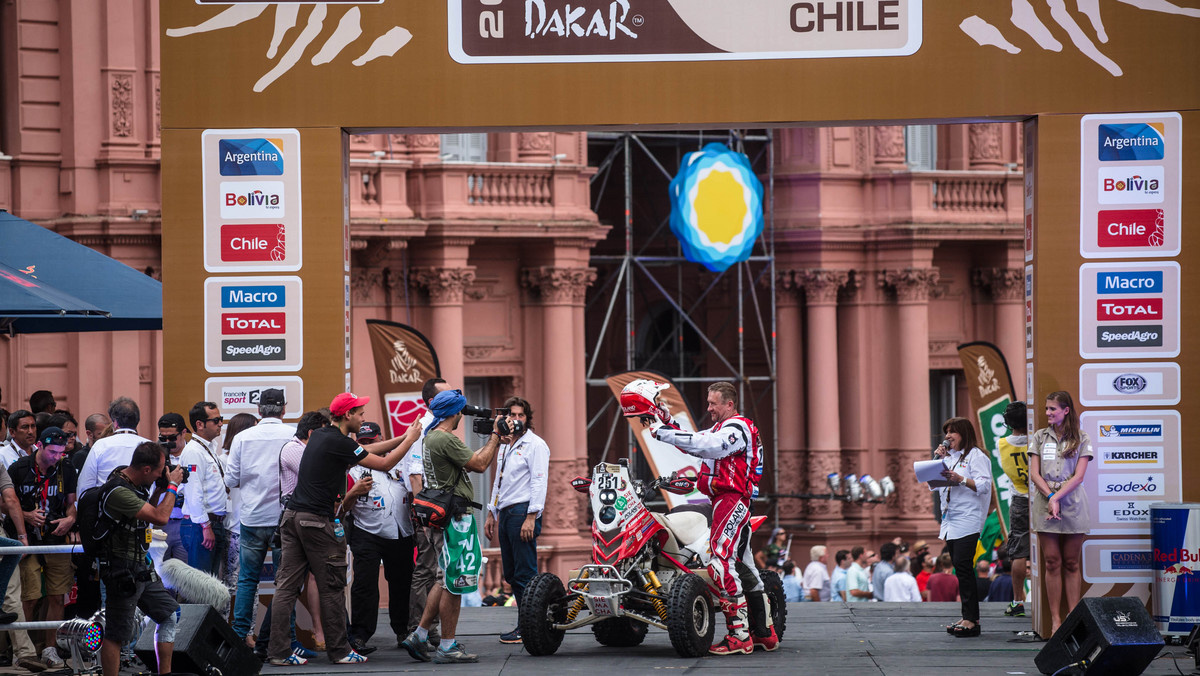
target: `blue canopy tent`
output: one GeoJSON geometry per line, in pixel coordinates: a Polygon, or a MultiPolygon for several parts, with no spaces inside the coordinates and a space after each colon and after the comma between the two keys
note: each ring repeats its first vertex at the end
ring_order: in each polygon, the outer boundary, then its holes
{"type": "Polygon", "coordinates": [[[12,334],[31,333],[135,330],[156,330],[162,328],[162,286],[160,282],[128,266],[41,226],[0,211],[0,332],[12,334]]]}

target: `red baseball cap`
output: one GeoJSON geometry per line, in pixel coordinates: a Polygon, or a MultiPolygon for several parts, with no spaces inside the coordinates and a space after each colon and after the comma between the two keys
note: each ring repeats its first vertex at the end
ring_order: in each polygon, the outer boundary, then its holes
{"type": "Polygon", "coordinates": [[[369,396],[360,397],[352,393],[346,393],[338,394],[332,401],[329,408],[332,415],[336,417],[341,417],[354,408],[366,405],[370,400],[369,396]]]}

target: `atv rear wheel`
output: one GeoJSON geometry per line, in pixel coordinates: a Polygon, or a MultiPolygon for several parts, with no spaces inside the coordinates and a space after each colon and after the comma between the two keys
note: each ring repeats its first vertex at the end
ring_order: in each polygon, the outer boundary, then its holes
{"type": "Polygon", "coordinates": [[[677,576],[668,593],[667,627],[671,643],[681,657],[697,658],[707,655],[712,644],[715,629],[714,612],[714,605],[707,586],[700,577],[690,574],[677,576]]]}
{"type": "Polygon", "coordinates": [[[530,655],[538,656],[554,654],[560,646],[565,634],[565,630],[555,629],[553,625],[565,622],[567,611],[567,597],[563,584],[553,573],[543,573],[532,578],[525,590],[519,615],[519,624],[523,645],[530,655]]]}
{"type": "Polygon", "coordinates": [[[596,639],[602,645],[613,647],[634,647],[640,645],[644,640],[648,632],[648,625],[627,617],[622,617],[602,620],[592,625],[593,632],[596,639]]]}
{"type": "Polygon", "coordinates": [[[786,627],[787,609],[786,598],[782,581],[777,572],[766,570],[761,570],[760,575],[764,585],[764,591],[770,602],[772,623],[778,638],[782,640],[786,627]]]}

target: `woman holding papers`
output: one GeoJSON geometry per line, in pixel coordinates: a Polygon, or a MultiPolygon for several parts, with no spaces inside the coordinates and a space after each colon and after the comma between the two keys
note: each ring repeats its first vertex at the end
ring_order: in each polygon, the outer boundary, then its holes
{"type": "Polygon", "coordinates": [[[966,418],[956,417],[948,420],[943,424],[944,441],[934,451],[945,467],[941,474],[943,479],[929,482],[930,487],[939,492],[942,517],[939,537],[947,543],[959,584],[963,619],[946,628],[954,637],[972,637],[980,635],[979,598],[974,576],[974,557],[979,536],[988,511],[992,487],[991,462],[987,454],[977,448],[974,428],[966,418]]]}
{"type": "Polygon", "coordinates": [[[1043,553],[1043,574],[1051,617],[1052,632],[1057,631],[1065,614],[1079,602],[1081,593],[1080,557],[1083,540],[1090,529],[1087,495],[1080,487],[1093,452],[1089,436],[1080,429],[1078,416],[1071,395],[1063,390],[1048,394],[1045,409],[1049,426],[1037,431],[1029,441],[1029,476],[1036,490],[1031,491],[1031,531],[1038,533],[1037,541],[1043,553]],[[1062,608],[1063,591],[1067,598],[1067,608],[1062,608]]]}

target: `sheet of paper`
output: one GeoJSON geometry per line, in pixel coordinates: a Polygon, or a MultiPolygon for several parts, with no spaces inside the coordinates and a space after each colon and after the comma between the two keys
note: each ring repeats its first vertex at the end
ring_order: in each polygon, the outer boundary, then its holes
{"type": "Polygon", "coordinates": [[[938,480],[944,480],[941,474],[946,468],[942,461],[934,458],[933,460],[917,461],[913,463],[915,475],[919,482],[926,482],[938,480]]]}

